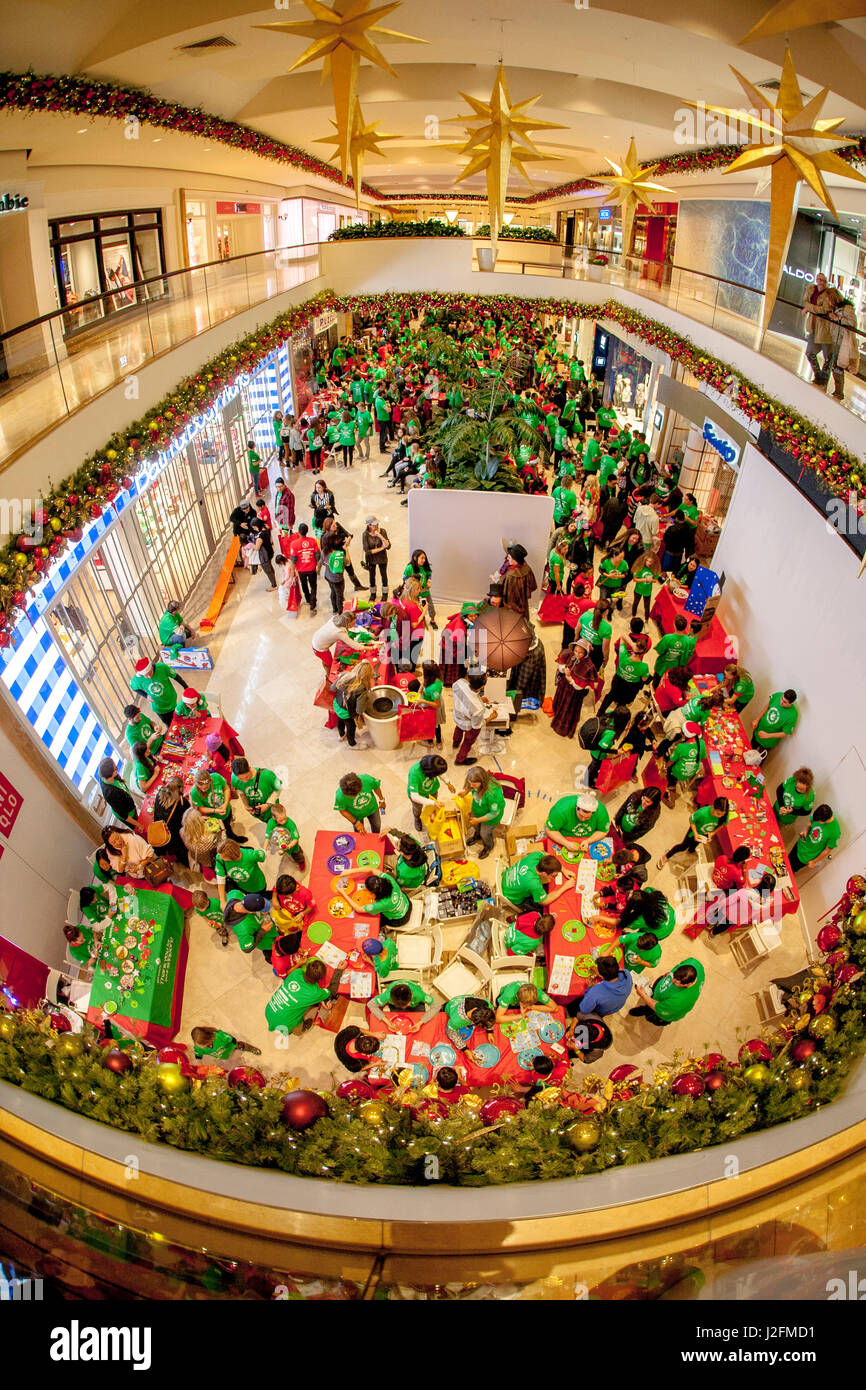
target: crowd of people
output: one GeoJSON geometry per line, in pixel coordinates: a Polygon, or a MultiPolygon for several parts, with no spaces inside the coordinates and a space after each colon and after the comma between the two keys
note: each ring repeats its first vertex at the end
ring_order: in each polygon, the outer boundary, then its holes
{"type": "MultiPolygon", "coordinates": [[[[380,933],[362,947],[383,983],[395,968],[395,938],[428,874],[426,811],[460,792],[471,798],[467,844],[479,862],[493,853],[506,808],[500,777],[477,756],[478,736],[496,717],[484,669],[435,661],[434,575],[423,548],[397,561],[389,534],[371,510],[358,543],[340,520],[336,474],[370,458],[375,433],[387,488],[436,487],[448,468],[436,435],[442,418],[462,412],[480,382],[496,377],[510,409],[535,430],[504,462],[518,473],[526,493],[552,496],[553,524],[544,572],[536,576],[519,541],[508,542],[502,566],[474,607],[506,606],[532,622],[535,603],[559,600],[562,640],[549,696],[540,641],[531,665],[539,705],[548,699],[552,735],[586,751],[574,791],[557,798],[546,819],[544,846],[497,869],[494,904],[482,904],[468,939],[484,953],[492,911],[504,922],[506,949],[543,965],[556,902],[575,885],[574,856],[605,840],[611,848],[611,874],[596,892],[592,910],[613,932],[622,956],[598,952],[595,979],[581,996],[568,1001],[567,1053],[590,1061],[612,1044],[612,1017],[625,1011],[660,1028],[680,1022],[699,1001],[706,972],[699,959],[678,950],[660,967],[677,915],[649,873],[709,849],[722,906],[679,923],[692,938],[781,916],[776,879],[745,846],[728,855],[718,845],[732,808],[723,796],[699,806],[694,796],[707,753],[702,729],[715,710],[743,711],[755,697],[755,684],[744,666],[729,661],[711,691],[693,685],[693,659],[711,618],[677,615],[671,631],[656,639],[649,629],[653,600],[663,582],[688,587],[698,566],[699,505],[679,477],[678,458],[653,459],[643,432],[620,419],[580,360],[563,349],[541,317],[489,317],[481,326],[448,310],[433,310],[422,324],[376,316],[316,367],[317,392],[302,419],[274,414],[274,450],[264,461],[250,442],[251,495],[233,511],[230,522],[251,575],[261,570],[283,611],[317,613],[324,581],[330,613],[311,639],[332,704],[325,721],[347,748],[363,747],[371,694],[383,662],[410,675],[406,698],[431,714],[428,750],[409,768],[405,812],[415,833],[389,828],[386,865],[339,890],[352,911],[379,917],[380,933]],[[670,848],[654,861],[644,842],[664,814],[677,821],[670,848]],[[630,760],[625,798],[611,815],[609,771],[630,760]],[[435,336],[460,348],[461,379],[430,351],[435,336]],[[309,521],[296,520],[310,472],[309,521]]],[[[145,878],[148,861],[167,858],[204,877],[196,885],[195,910],[244,952],[261,950],[281,983],[266,1013],[271,1027],[302,1029],[341,983],[303,941],[317,904],[301,882],[306,858],[277,773],[209,744],[213,762],[187,790],[176,776],[159,778],[159,746],[176,707],[195,708],[197,693],[164,662],[142,659],[136,666],[126,732],[127,776],[106,759],[99,781],[116,823],[106,828],[95,871],[106,885],[122,873],[145,878]],[[137,833],[137,796],[158,782],[151,835],[137,833]],[[235,818],[240,810],[262,828],[261,849],[235,818]],[[268,883],[265,852],[280,854],[280,872],[268,883]]],[[[803,766],[788,774],[780,748],[798,723],[797,692],[773,692],[750,724],[756,766],[771,755],[779,776],[773,810],[781,827],[805,822],[789,853],[793,875],[823,861],[842,833],[830,806],[814,806],[813,773],[803,766]]],[[[448,1040],[468,1056],[504,1017],[555,1008],[542,986],[529,982],[491,999],[465,997],[446,1003],[448,1040]]],[[[349,761],[335,791],[334,816],[357,831],[380,833],[386,806],[380,780],[349,761]]],[[[371,1000],[370,1019],[402,1013],[418,1028],[441,1008],[424,988],[397,979],[371,1000]]],[[[375,1069],[382,1038],[355,1025],[337,1034],[336,1057],[351,1075],[375,1069]]],[[[158,631],[162,647],[181,647],[193,634],[171,602],[158,631]]],[[[436,1074],[440,1092],[455,1098],[464,1091],[459,1063],[436,1074]]],[[[556,1072],[541,1056],[525,1078],[527,1094],[556,1072]]],[[[203,1051],[224,1058],[230,1036],[208,1026],[221,1042],[203,1051]]],[[[92,952],[87,923],[68,928],[85,936],[70,949],[92,952]]],[[[520,679],[510,670],[508,683],[520,711],[520,679]]]]}

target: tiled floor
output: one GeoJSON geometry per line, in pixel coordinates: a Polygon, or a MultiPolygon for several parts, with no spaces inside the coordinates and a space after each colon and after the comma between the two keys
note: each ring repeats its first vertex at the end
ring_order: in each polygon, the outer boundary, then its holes
{"type": "MultiPolygon", "coordinates": [[[[296,620],[280,613],[262,575],[241,577],[217,631],[215,670],[206,684],[221,694],[224,713],[239,733],[251,762],[278,770],[285,784],[284,803],[299,827],[308,853],[317,830],[340,825],[332,804],[338,778],[351,767],[380,777],[388,808],[383,824],[413,829],[406,792],[406,773],[417,752],[382,753],[362,748],[351,754],[324,725],[325,714],[311,705],[322,667],[312,652],[309,639],[326,614],[327,596],[317,618],[311,618],[305,606],[296,620]]],[[[790,974],[804,963],[803,946],[795,920],[787,918],[780,947],[745,979],[733,961],[728,938],[700,938],[694,945],[678,930],[664,942],[661,966],[667,970],[691,954],[704,962],[708,977],[698,1005],[684,1022],[663,1030],[621,1014],[613,1018],[614,1045],[597,1068],[605,1074],[619,1062],[660,1063],[675,1056],[710,1049],[733,1055],[739,1043],[760,1031],[753,996],[771,977],[790,974]]],[[[198,1023],[222,1027],[262,1049],[261,1066],[301,1078],[305,1085],[325,1086],[346,1078],[333,1055],[333,1036],[317,1027],[288,1040],[288,1049],[278,1049],[266,1027],[263,1010],[277,982],[259,951],[244,957],[234,941],[225,949],[203,920],[193,915],[181,1039],[198,1023]]],[[[551,732],[546,716],[522,717],[499,762],[502,770],[526,777],[528,800],[522,820],[541,825],[552,800],[573,791],[575,765],[587,761],[576,741],[568,743],[551,732]]],[[[365,515],[375,513],[392,540],[391,577],[400,575],[407,558],[407,510],[379,477],[383,467],[374,443],[372,459],[346,471],[329,466],[325,476],[336,495],[341,522],[355,534],[356,567],[365,515]]],[[[646,843],[656,857],[681,837],[685,811],[665,811],[646,843]]],[[[552,693],[552,666],[558,651],[559,627],[541,628],[548,659],[548,693],[552,693]]],[[[678,883],[669,868],[651,872],[650,881],[674,901],[678,883]]],[[[298,521],[308,517],[309,476],[296,486],[298,521]]],[[[261,844],[263,828],[249,821],[251,842],[261,844]]],[[[627,793],[624,788],[607,799],[612,813],[627,793]]],[[[347,1021],[362,1021],[361,1005],[353,1005],[347,1021]]],[[[278,869],[275,861],[265,863],[270,885],[278,869]]],[[[491,876],[496,859],[492,856],[482,866],[491,876]]]]}

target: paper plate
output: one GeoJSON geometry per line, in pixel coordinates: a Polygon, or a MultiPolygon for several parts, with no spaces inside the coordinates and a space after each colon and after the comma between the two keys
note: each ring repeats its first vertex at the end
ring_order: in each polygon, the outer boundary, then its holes
{"type": "Polygon", "coordinates": [[[415,1021],[412,1017],[404,1014],[389,1014],[387,1024],[389,1030],[395,1033],[407,1034],[413,1029],[415,1021]]]}
{"type": "Polygon", "coordinates": [[[574,962],[574,973],[583,978],[587,978],[591,976],[595,973],[595,963],[591,955],[587,954],[576,958],[574,962]]]}
{"type": "Polygon", "coordinates": [[[475,1051],[477,1058],[477,1064],[484,1069],[489,1069],[495,1066],[499,1062],[501,1055],[500,1049],[494,1045],[489,1043],[485,1043],[480,1045],[475,1051]]]}
{"type": "Polygon", "coordinates": [[[348,834],[339,834],[334,837],[332,842],[333,850],[342,854],[349,854],[355,847],[355,841],[354,837],[348,834]]]}
{"type": "Polygon", "coordinates": [[[344,873],[351,868],[351,861],[345,854],[334,854],[327,859],[327,866],[330,872],[335,875],[344,873]]]}
{"type": "Polygon", "coordinates": [[[360,868],[367,868],[374,869],[380,867],[382,863],[382,857],[377,851],[367,850],[358,854],[357,859],[357,866],[360,868]]]}
{"type": "Polygon", "coordinates": [[[538,1035],[542,1042],[550,1043],[559,1042],[564,1037],[565,1031],[564,1024],[558,1018],[550,1017],[545,1020],[537,1029],[538,1035]]]}
{"type": "Polygon", "coordinates": [[[311,923],[307,930],[308,939],[314,944],[321,944],[330,939],[332,933],[332,929],[330,925],[321,921],[316,921],[311,923]]]}
{"type": "Polygon", "coordinates": [[[112,1015],[116,1013],[118,1006],[116,1002],[112,1000],[104,1002],[103,1011],[105,1014],[112,1015]]]}
{"type": "Polygon", "coordinates": [[[564,940],[571,942],[578,942],[584,939],[587,929],[584,923],[578,919],[570,919],[562,925],[562,935],[564,940]]]}
{"type": "Polygon", "coordinates": [[[337,918],[344,918],[352,915],[353,911],[352,907],[342,899],[334,897],[328,904],[327,910],[332,917],[337,918]]]}
{"type": "Polygon", "coordinates": [[[564,862],[571,865],[578,864],[583,856],[581,851],[575,850],[562,846],[557,846],[557,856],[564,862]]]}
{"type": "Polygon", "coordinates": [[[430,1055],[430,1062],[435,1067],[449,1067],[454,1065],[457,1060],[457,1054],[454,1048],[449,1045],[444,1043],[436,1044],[431,1050],[430,1055]]]}
{"type": "Polygon", "coordinates": [[[535,1057],[539,1055],[540,1049],[531,1050],[527,1049],[517,1053],[516,1060],[519,1067],[526,1070],[532,1070],[535,1057]]]}
{"type": "Polygon", "coordinates": [[[608,840],[601,840],[593,843],[589,849],[589,857],[598,862],[603,862],[607,860],[612,856],[613,850],[612,841],[608,840]]]}

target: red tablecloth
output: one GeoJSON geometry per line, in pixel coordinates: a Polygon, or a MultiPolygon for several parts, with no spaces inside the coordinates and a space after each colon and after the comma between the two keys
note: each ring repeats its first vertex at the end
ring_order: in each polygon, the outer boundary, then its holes
{"type": "MultiPolygon", "coordinates": [[[[470,1087],[490,1086],[510,1079],[525,1084],[531,1083],[534,1076],[520,1065],[519,1055],[498,1023],[489,1035],[484,1030],[475,1029],[468,1047],[464,1052],[454,1048],[447,1035],[447,1015],[442,1011],[413,1034],[405,1035],[399,1031],[399,1021],[412,1021],[412,1014],[395,1014],[386,1022],[371,1016],[368,1011],[367,1022],[370,1032],[393,1040],[396,1044],[405,1046],[405,1060],[395,1062],[397,1066],[417,1063],[427,1069],[427,1076],[418,1075],[417,1080],[423,1083],[438,1066],[453,1065],[470,1087]],[[499,1054],[495,1061],[491,1052],[491,1065],[485,1067],[471,1060],[467,1052],[490,1044],[499,1054]],[[441,1048],[439,1055],[430,1052],[437,1047],[441,1048]],[[391,1020],[397,1021],[398,1026],[394,1027],[391,1020]]],[[[536,1042],[532,1044],[532,1055],[543,1054],[558,1062],[566,1058],[563,1042],[536,1042]]],[[[566,1023],[564,1011],[560,1008],[553,1014],[540,1013],[536,1016],[542,1024],[547,1019],[557,1019],[564,1034],[566,1023]]]]}
{"type": "MultiPolygon", "coordinates": [[[[379,917],[353,913],[338,895],[335,886],[336,880],[349,868],[368,867],[370,872],[377,872],[384,865],[385,837],[381,835],[361,834],[349,830],[348,822],[346,832],[320,830],[316,836],[310,867],[308,886],[316,904],[315,912],[304,928],[301,949],[316,954],[326,939],[348,955],[338,993],[351,996],[351,976],[353,972],[363,974],[367,978],[368,998],[378,992],[378,978],[369,958],[360,951],[361,944],[367,937],[379,937],[379,917]],[[341,868],[332,868],[328,861],[339,854],[349,862],[341,868]],[[374,857],[364,866],[358,862],[361,854],[374,857]]],[[[352,898],[363,890],[363,879],[352,879],[347,892],[352,898]]]]}
{"type": "Polygon", "coordinates": [[[181,775],[184,785],[184,795],[188,797],[198,772],[211,766],[212,758],[205,745],[206,736],[216,732],[233,757],[242,755],[244,751],[236,733],[226,720],[220,717],[205,715],[202,711],[191,718],[182,718],[176,712],[171,723],[167,740],[174,734],[182,737],[187,745],[187,751],[176,756],[161,750],[156,760],[160,771],[159,779],[145,794],[137,825],[144,831],[151,822],[154,798],[160,786],[166,777],[181,775]]]}
{"type": "MultiPolygon", "coordinates": [[[[753,869],[762,863],[773,873],[782,892],[783,914],[795,913],[799,903],[799,896],[771,802],[765,792],[760,798],[754,797],[741,778],[749,771],[741,756],[751,745],[739,715],[732,710],[711,713],[704,727],[704,739],[707,747],[708,769],[697,789],[696,799],[700,805],[706,805],[717,797],[727,797],[735,814],[718,833],[717,840],[724,853],[729,854],[742,845],[748,845],[752,852],[752,860],[746,868],[753,869]]],[[[716,684],[709,676],[697,677],[694,684],[701,690],[712,690],[716,684]]]]}
{"type": "MultiPolygon", "coordinates": [[[[718,617],[714,617],[705,637],[698,642],[690,668],[695,673],[720,674],[727,663],[731,661],[729,638],[718,617]]],[[[685,600],[676,599],[666,586],[661,586],[651,609],[650,616],[666,634],[674,631],[674,619],[682,613],[690,623],[695,617],[684,610],[685,600]]]]}
{"type": "MultiPolygon", "coordinates": [[[[548,992],[553,999],[566,1002],[580,997],[599,979],[591,951],[601,947],[602,953],[614,955],[622,962],[622,950],[616,944],[616,931],[598,922],[591,924],[584,922],[582,914],[582,894],[576,887],[572,887],[552,904],[550,910],[555,919],[555,927],[545,939],[545,956],[548,969],[548,992]],[[574,961],[570,987],[566,990],[550,989],[550,977],[556,957],[567,957],[574,961]]],[[[546,852],[556,854],[570,870],[575,870],[583,855],[546,840],[543,847],[546,852]]],[[[606,871],[598,880],[599,884],[610,874],[606,871]]]]}

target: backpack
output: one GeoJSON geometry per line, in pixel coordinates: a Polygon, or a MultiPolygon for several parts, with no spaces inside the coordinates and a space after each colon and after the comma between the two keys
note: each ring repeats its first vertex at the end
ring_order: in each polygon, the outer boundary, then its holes
{"type": "Polygon", "coordinates": [[[342,575],[345,565],[345,551],[338,549],[331,552],[327,559],[327,566],[332,575],[342,575]]]}

